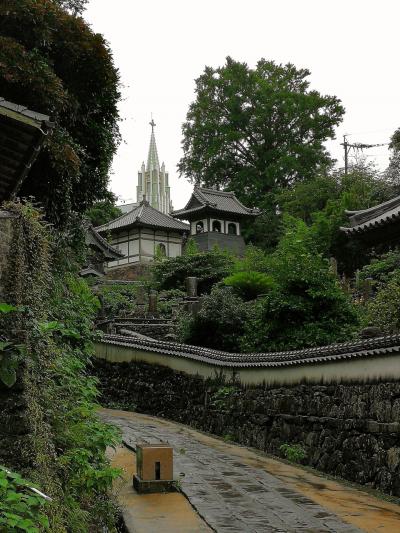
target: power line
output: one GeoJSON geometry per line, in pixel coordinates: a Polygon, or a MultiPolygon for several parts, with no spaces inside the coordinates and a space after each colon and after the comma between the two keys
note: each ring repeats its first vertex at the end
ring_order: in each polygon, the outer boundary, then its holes
{"type": "Polygon", "coordinates": [[[340,144],[344,147],[345,173],[346,177],[348,173],[348,160],[350,151],[353,150],[356,155],[359,151],[363,151],[365,149],[369,149],[369,148],[385,146],[389,145],[389,143],[385,143],[369,144],[357,142],[358,143],[349,143],[347,140],[349,134],[343,135],[343,143],[340,144]]]}

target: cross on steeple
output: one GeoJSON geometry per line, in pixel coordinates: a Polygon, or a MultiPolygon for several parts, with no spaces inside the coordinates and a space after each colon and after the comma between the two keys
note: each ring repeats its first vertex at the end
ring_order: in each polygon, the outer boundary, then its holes
{"type": "Polygon", "coordinates": [[[154,120],[152,116],[151,122],[149,124],[151,125],[152,129],[152,134],[154,131],[154,127],[156,126],[156,122],[155,124],[154,120]]]}

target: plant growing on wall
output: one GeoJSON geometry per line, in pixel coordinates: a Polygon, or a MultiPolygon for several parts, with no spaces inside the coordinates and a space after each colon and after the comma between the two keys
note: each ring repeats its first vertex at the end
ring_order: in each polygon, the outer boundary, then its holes
{"type": "MultiPolygon", "coordinates": [[[[8,387],[12,387],[16,381],[16,372],[20,361],[24,353],[25,347],[21,344],[17,344],[9,339],[4,335],[0,335],[0,380],[8,387]]],[[[0,315],[7,315],[10,313],[18,311],[18,308],[9,304],[0,302],[0,315]]]]}
{"type": "Polygon", "coordinates": [[[34,490],[33,484],[23,479],[19,474],[13,473],[6,469],[0,466],[0,531],[8,532],[10,531],[30,533],[39,533],[39,531],[47,530],[49,526],[49,522],[47,517],[44,512],[46,500],[39,492],[34,490]]]}
{"type": "Polygon", "coordinates": [[[279,449],[285,458],[292,462],[298,463],[302,461],[306,456],[306,452],[302,445],[298,444],[292,444],[283,443],[279,448],[279,449]]]}

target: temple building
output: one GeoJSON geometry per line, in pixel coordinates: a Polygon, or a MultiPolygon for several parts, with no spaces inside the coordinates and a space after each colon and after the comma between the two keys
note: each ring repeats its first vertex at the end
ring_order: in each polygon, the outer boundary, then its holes
{"type": "Polygon", "coordinates": [[[153,119],[150,123],[152,129],[151,133],[149,151],[147,161],[147,166],[143,161],[141,169],[138,173],[137,198],[137,204],[146,199],[152,207],[165,214],[170,214],[172,207],[170,197],[169,176],[165,169],[164,162],[160,167],[154,131],[155,124],[153,119]]]}
{"type": "Polygon", "coordinates": [[[147,262],[153,260],[156,255],[163,255],[167,257],[176,257],[182,254],[184,235],[189,232],[189,226],[167,214],[163,213],[151,206],[147,200],[143,199],[136,207],[114,220],[96,228],[97,233],[108,238],[110,245],[115,248],[121,253],[122,257],[108,262],[108,268],[119,267],[132,263],[147,262]]]}
{"type": "Polygon", "coordinates": [[[190,235],[202,251],[210,250],[216,245],[222,249],[227,249],[238,255],[243,255],[245,251],[245,243],[241,233],[241,223],[245,218],[254,217],[260,214],[258,210],[245,207],[236,197],[234,193],[205,188],[195,187],[191,197],[184,208],[171,213],[174,218],[190,221],[190,235]]]}
{"type": "Polygon", "coordinates": [[[342,227],[340,228],[347,236],[356,238],[371,246],[374,246],[382,244],[395,245],[400,245],[400,195],[390,200],[367,209],[355,211],[345,211],[349,218],[350,227],[342,227]]]}

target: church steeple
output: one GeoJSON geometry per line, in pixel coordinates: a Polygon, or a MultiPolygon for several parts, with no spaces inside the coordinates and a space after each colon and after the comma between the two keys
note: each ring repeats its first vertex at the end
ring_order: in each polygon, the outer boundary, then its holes
{"type": "Polygon", "coordinates": [[[160,170],[157,148],[155,138],[154,131],[155,123],[153,118],[150,123],[152,129],[151,133],[149,149],[147,162],[147,166],[146,171],[156,170],[160,170]]]}
{"type": "Polygon", "coordinates": [[[146,168],[143,162],[141,169],[138,173],[137,201],[140,202],[145,198],[148,200],[151,206],[165,214],[169,214],[172,208],[170,198],[170,189],[168,181],[168,173],[166,172],[164,163],[160,166],[154,132],[155,123],[153,117],[150,123],[151,129],[151,135],[146,168]]]}

